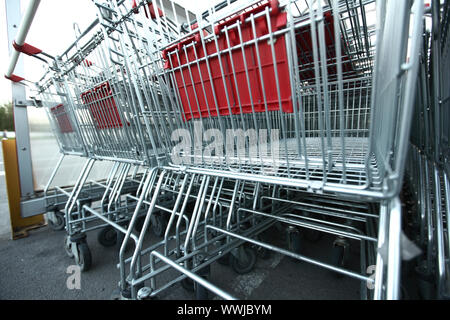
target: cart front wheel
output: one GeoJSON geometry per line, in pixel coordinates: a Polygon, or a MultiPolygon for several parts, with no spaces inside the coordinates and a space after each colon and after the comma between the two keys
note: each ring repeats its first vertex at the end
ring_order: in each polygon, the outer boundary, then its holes
{"type": "Polygon", "coordinates": [[[241,274],[246,274],[252,271],[256,263],[257,257],[255,249],[245,246],[241,246],[238,250],[237,257],[230,253],[230,264],[232,268],[236,273],[241,274]]]}
{"type": "Polygon", "coordinates": [[[92,259],[90,250],[86,242],[82,242],[77,244],[76,243],[77,249],[78,257],[76,257],[76,262],[82,272],[88,271],[90,268],[92,264],[92,259]]]}
{"type": "Polygon", "coordinates": [[[75,257],[74,256],[72,249],[72,247],[74,244],[70,241],[70,237],[67,235],[66,234],[64,241],[64,248],[67,255],[71,258],[75,257]]]}
{"type": "Polygon", "coordinates": [[[63,213],[59,211],[58,211],[54,213],[54,219],[48,219],[49,225],[53,231],[60,231],[64,229],[65,225],[65,218],[63,213]]]}
{"type": "Polygon", "coordinates": [[[114,227],[110,226],[105,226],[107,227],[102,228],[98,234],[98,235],[97,239],[100,244],[105,247],[110,247],[114,246],[117,242],[117,233],[114,227]]]}

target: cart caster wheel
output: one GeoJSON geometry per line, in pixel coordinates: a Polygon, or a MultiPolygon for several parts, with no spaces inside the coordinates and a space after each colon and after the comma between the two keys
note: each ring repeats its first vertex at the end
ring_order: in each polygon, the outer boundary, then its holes
{"type": "MultiPolygon", "coordinates": [[[[334,245],[332,249],[331,260],[331,264],[336,267],[343,268],[345,264],[345,247],[341,245],[334,245]]],[[[337,278],[342,278],[343,276],[341,273],[333,272],[337,278]]]]}
{"type": "Polygon", "coordinates": [[[72,246],[75,244],[70,241],[70,237],[66,235],[64,241],[64,248],[67,255],[71,258],[75,257],[73,251],[72,246]]]}
{"type": "Polygon", "coordinates": [[[256,263],[257,257],[255,249],[250,247],[244,246],[240,246],[237,251],[237,257],[230,253],[230,260],[229,264],[236,273],[241,274],[246,274],[252,271],[256,263]]]}
{"type": "Polygon", "coordinates": [[[131,300],[132,295],[131,293],[131,289],[128,287],[122,290],[120,290],[120,300],[131,300]]]}
{"type": "Polygon", "coordinates": [[[55,212],[54,213],[54,220],[50,219],[48,220],[49,224],[52,230],[56,231],[60,231],[64,229],[65,225],[65,217],[63,213],[59,211],[55,212]]]}
{"type": "Polygon", "coordinates": [[[76,245],[77,252],[77,256],[75,256],[75,261],[78,266],[79,266],[81,271],[84,272],[89,270],[92,264],[92,259],[90,250],[86,242],[82,242],[74,245],[76,245]]]}
{"type": "Polygon", "coordinates": [[[157,213],[151,216],[151,226],[153,233],[158,237],[163,237],[167,226],[167,222],[161,214],[157,213]]]}
{"type": "MultiPolygon", "coordinates": [[[[141,290],[145,288],[145,287],[144,283],[142,283],[138,285],[133,289],[130,287],[129,286],[124,289],[120,290],[119,288],[118,291],[120,296],[120,300],[131,300],[133,295],[132,296],[132,291],[135,290],[136,294],[136,296],[139,300],[139,294],[140,292],[144,294],[145,296],[146,292],[145,290],[141,292],[141,290]]],[[[151,290],[150,293],[148,294],[151,294],[151,290]]]]}
{"type": "Polygon", "coordinates": [[[107,227],[102,228],[98,234],[97,239],[100,244],[105,247],[110,247],[114,246],[117,242],[117,232],[114,227],[110,226],[105,226],[107,227]]]}
{"type": "Polygon", "coordinates": [[[138,291],[137,296],[137,300],[154,300],[150,296],[152,292],[152,289],[148,287],[143,287],[138,291]]]}

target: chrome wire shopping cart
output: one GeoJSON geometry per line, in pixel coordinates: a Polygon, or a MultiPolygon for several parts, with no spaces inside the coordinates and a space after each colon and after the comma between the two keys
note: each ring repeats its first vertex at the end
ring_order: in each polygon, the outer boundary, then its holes
{"type": "MultiPolygon", "coordinates": [[[[164,69],[169,82],[168,86],[175,90],[177,105],[169,105],[174,112],[181,109],[180,120],[193,138],[197,131],[219,130],[224,140],[229,129],[233,135],[240,129],[251,135],[256,131],[267,130],[267,140],[254,139],[230,153],[218,148],[214,149],[215,155],[211,155],[211,139],[198,143],[190,154],[182,153],[171,163],[181,165],[190,165],[210,171],[233,171],[240,177],[250,179],[268,175],[275,183],[293,185],[311,191],[356,195],[365,198],[388,198],[398,193],[397,176],[401,176],[405,155],[399,148],[407,138],[409,130],[407,116],[413,94],[404,88],[415,85],[415,72],[407,72],[418,63],[411,54],[411,62],[407,65],[405,47],[407,30],[399,24],[397,28],[380,33],[380,49],[385,42],[394,53],[388,55],[381,52],[374,67],[375,2],[352,2],[352,5],[336,4],[340,13],[333,14],[331,8],[312,1],[309,11],[306,1],[281,2],[269,1],[242,4],[234,3],[237,8],[233,13],[219,11],[200,27],[191,32],[187,36],[163,49],[164,69]],[[401,84],[402,99],[390,99],[390,92],[401,84]],[[266,167],[275,164],[276,171],[270,175],[259,174],[266,167]],[[272,148],[276,142],[279,154],[273,155],[272,148]],[[372,88],[375,81],[384,84],[372,88]]],[[[385,20],[390,21],[391,10],[404,10],[409,4],[402,8],[387,7],[385,20]]],[[[176,144],[171,144],[172,150],[177,151],[176,144]]]]}
{"type": "Polygon", "coordinates": [[[448,213],[450,209],[449,158],[449,133],[448,122],[450,118],[449,109],[449,77],[443,70],[448,67],[450,62],[449,47],[449,1],[442,2],[433,2],[431,7],[427,14],[431,23],[431,29],[424,32],[424,44],[421,54],[421,61],[419,82],[420,84],[416,101],[407,172],[409,185],[411,192],[410,198],[412,215],[411,219],[416,231],[414,239],[423,252],[415,266],[415,273],[418,279],[421,297],[428,299],[448,299],[450,295],[449,259],[450,253],[448,213]]]}
{"type": "MultiPolygon", "coordinates": [[[[194,279],[199,296],[204,295],[204,287],[225,298],[230,296],[194,272],[206,273],[210,264],[230,253],[238,270],[251,270],[254,254],[245,243],[261,248],[274,250],[356,278],[375,287],[373,292],[361,291],[372,298],[399,298],[400,239],[401,227],[399,194],[405,163],[416,83],[421,38],[423,5],[422,1],[375,3],[370,1],[345,3],[337,1],[325,6],[318,2],[286,1],[225,2],[192,19],[187,11],[169,17],[169,12],[176,12],[175,3],[141,1],[135,8],[148,10],[145,16],[137,14],[123,33],[134,45],[121,45],[121,57],[130,47],[141,53],[139,79],[147,79],[146,88],[139,80],[138,87],[148,90],[145,102],[140,104],[145,119],[174,130],[171,135],[158,136],[166,151],[146,186],[151,196],[142,230],[138,237],[128,229],[122,248],[132,239],[136,244],[133,256],[127,260],[120,254],[121,288],[127,297],[152,297],[186,277],[194,279]],[[296,252],[299,228],[336,235],[334,265],[310,259],[296,252]],[[164,241],[143,249],[144,236],[156,211],[165,213],[169,218],[164,241]],[[288,225],[288,251],[255,239],[277,221],[288,225]],[[363,253],[362,274],[342,269],[348,239],[360,240],[363,253]],[[159,287],[155,283],[157,275],[174,268],[183,274],[159,287]],[[181,25],[180,35],[175,41],[166,36],[172,25],[181,25]],[[376,281],[365,275],[368,261],[376,268],[376,281]],[[150,265],[141,265],[142,255],[150,254],[150,265]],[[152,31],[147,37],[139,31],[139,26],[152,31]],[[150,287],[142,287],[149,279],[150,287]],[[191,201],[191,210],[185,211],[191,201]],[[130,266],[126,275],[127,261],[130,266]],[[168,195],[175,190],[177,195],[168,195]]],[[[119,6],[110,5],[118,16],[119,6]]]]}
{"type": "MultiPolygon", "coordinates": [[[[41,79],[41,83],[47,83],[46,89],[41,92],[39,97],[43,106],[47,113],[50,124],[60,150],[61,155],[43,191],[43,197],[45,198],[48,212],[47,215],[50,226],[55,230],[62,230],[66,224],[64,212],[62,212],[68,201],[76,191],[77,188],[68,186],[52,186],[53,181],[60,171],[61,166],[66,156],[70,156],[87,157],[87,151],[83,140],[80,134],[80,130],[79,125],[75,118],[71,101],[65,93],[64,87],[64,83],[60,81],[54,73],[49,72],[41,79]]],[[[77,197],[78,203],[78,211],[80,211],[82,204],[89,203],[101,199],[104,189],[95,184],[88,182],[83,188],[77,197]]],[[[84,171],[86,167],[83,167],[78,180],[84,175],[84,171]]]]}
{"type": "Polygon", "coordinates": [[[52,83],[46,83],[46,89],[42,91],[41,96],[56,138],[59,144],[62,155],[44,191],[44,195],[48,203],[48,208],[54,210],[54,217],[56,221],[49,220],[53,229],[60,230],[66,227],[67,234],[65,241],[66,249],[69,256],[74,257],[84,271],[90,267],[92,258],[87,244],[85,235],[87,231],[103,228],[98,236],[99,242],[105,246],[114,245],[117,240],[115,231],[110,229],[108,224],[100,224],[97,216],[90,216],[82,210],[83,205],[100,207],[103,214],[108,213],[110,219],[116,222],[126,222],[127,209],[131,208],[132,204],[121,202],[120,194],[133,193],[138,189],[142,172],[139,165],[117,161],[113,162],[106,177],[100,180],[87,180],[96,163],[100,166],[109,165],[89,154],[83,139],[80,133],[83,129],[83,123],[75,117],[78,106],[73,104],[63,86],[68,84],[53,75],[52,83]],[[87,158],[73,187],[65,187],[55,186],[50,189],[51,182],[56,175],[63,160],[66,155],[71,156],[75,155],[87,158]],[[50,92],[59,87],[59,92],[51,96],[50,92]]]}
{"type": "Polygon", "coordinates": [[[396,299],[400,298],[400,277],[402,220],[399,196],[406,162],[422,44],[424,2],[420,0],[393,1],[348,0],[344,1],[292,0],[223,1],[202,14],[193,14],[171,0],[95,1],[99,17],[55,63],[51,79],[40,86],[43,93],[54,90],[63,92],[46,107],[63,152],[78,147],[79,155],[87,158],[85,166],[65,205],[67,230],[66,249],[85,270],[92,260],[84,237],[87,231],[100,228],[103,244],[119,243],[120,292],[123,298],[150,299],[178,283],[195,292],[198,298],[207,298],[209,291],[225,299],[235,298],[215,284],[209,268],[215,261],[230,265],[237,274],[245,274],[252,270],[258,257],[270,250],[361,281],[361,298],[396,299]],[[81,197],[94,162],[114,161],[113,167],[105,182],[91,182],[104,189],[97,203],[81,203],[81,197]],[[303,235],[313,241],[324,234],[332,235],[330,261],[323,261],[303,254],[303,235]],[[349,246],[359,245],[360,263],[356,271],[346,267],[349,246]],[[270,227],[286,236],[285,246],[275,245],[264,237],[270,227]],[[149,228],[161,238],[153,243],[146,242],[149,228]],[[135,245],[130,256],[125,250],[132,241],[135,245]]]}
{"type": "MultiPolygon", "coordinates": [[[[106,21],[111,13],[107,6],[97,3],[101,19],[89,27],[87,31],[79,35],[75,44],[56,60],[49,77],[41,79],[40,90],[48,106],[47,110],[57,138],[64,154],[75,154],[71,148],[74,145],[84,151],[76,154],[88,158],[73,189],[69,192],[56,188],[67,197],[65,204],[65,219],[67,232],[66,249],[70,256],[75,256],[77,262],[82,266],[82,270],[87,270],[91,264],[91,255],[86,242],[86,232],[103,227],[98,236],[99,242],[108,247],[120,241],[120,235],[108,222],[121,228],[126,224],[130,214],[140,210],[136,206],[136,198],[149,171],[149,167],[154,166],[164,149],[156,143],[151,130],[144,129],[149,123],[142,115],[136,101],[142,98],[142,89],[135,87],[133,72],[126,61],[130,58],[120,54],[116,47],[120,45],[120,28],[124,27],[123,21],[119,21],[112,26],[106,25],[106,21]],[[87,181],[96,162],[100,165],[104,161],[114,162],[108,175],[103,181],[87,181]],[[101,191],[86,201],[82,195],[92,192],[91,184],[101,191]],[[56,92],[61,101],[49,98],[52,91],[56,92]]],[[[119,18],[126,20],[126,15],[119,18]]]]}

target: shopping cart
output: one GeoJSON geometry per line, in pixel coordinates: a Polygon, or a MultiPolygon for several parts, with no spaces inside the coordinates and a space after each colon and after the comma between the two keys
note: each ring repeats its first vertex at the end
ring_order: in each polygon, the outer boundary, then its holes
{"type": "MultiPolygon", "coordinates": [[[[48,71],[40,82],[47,83],[46,89],[41,91],[39,97],[42,103],[42,107],[46,110],[51,128],[58,144],[61,155],[43,191],[43,197],[45,198],[47,210],[47,216],[50,226],[55,230],[62,230],[65,226],[65,220],[63,210],[67,202],[75,188],[68,186],[52,186],[53,181],[58,174],[65,158],[73,156],[82,157],[87,157],[87,152],[83,140],[80,134],[78,122],[74,119],[72,103],[64,92],[63,83],[57,78],[55,73],[48,71]]],[[[88,182],[78,198],[79,208],[84,204],[100,199],[104,191],[96,185],[88,182]]]]}
{"type": "MultiPolygon", "coordinates": [[[[398,119],[408,118],[406,107],[413,96],[402,89],[404,99],[382,102],[389,97],[388,91],[397,86],[399,80],[392,74],[401,72],[411,87],[416,73],[401,70],[404,38],[404,27],[387,36],[386,42],[393,42],[396,57],[379,56],[376,68],[391,72],[382,72],[379,81],[387,85],[377,87],[371,101],[374,67],[374,43],[375,22],[373,18],[374,2],[353,2],[347,6],[341,4],[340,15],[336,19],[329,8],[312,3],[314,10],[307,11],[306,2],[298,1],[280,3],[273,1],[240,4],[232,15],[218,13],[186,36],[163,49],[165,75],[172,82],[167,85],[176,90],[178,105],[170,104],[169,111],[180,114],[180,119],[192,138],[197,132],[218,129],[225,140],[227,130],[234,134],[241,129],[250,136],[254,130],[259,134],[263,129],[268,131],[267,140],[255,139],[236,150],[214,149],[216,156],[211,155],[210,141],[204,138],[190,154],[171,154],[171,159],[176,158],[175,164],[188,166],[193,164],[204,172],[229,171],[244,179],[260,179],[263,171],[272,165],[275,169],[270,178],[281,185],[294,185],[313,192],[340,193],[362,198],[390,198],[399,191],[397,176],[401,176],[405,153],[397,149],[407,137],[409,126],[398,119]],[[372,11],[372,24],[368,23],[367,15],[372,11]],[[283,4],[287,8],[284,12],[278,8],[283,4]],[[275,155],[272,149],[278,149],[279,153],[275,155]]],[[[173,142],[170,150],[178,150],[173,142]]],[[[403,67],[410,67],[417,64],[412,63],[403,67]]]]}
{"type": "MultiPolygon", "coordinates": [[[[249,271],[255,262],[254,255],[246,244],[279,252],[361,280],[364,285],[374,284],[375,291],[362,290],[363,296],[378,298],[399,298],[400,235],[401,227],[399,194],[404,170],[416,83],[421,36],[423,5],[421,1],[376,3],[369,1],[335,2],[322,6],[320,2],[286,1],[225,2],[192,20],[187,12],[167,17],[175,5],[170,2],[152,1],[152,8],[160,14],[137,15],[130,21],[132,27],[123,29],[125,35],[134,45],[115,48],[123,57],[130,47],[142,55],[136,79],[148,79],[146,88],[139,80],[137,87],[148,90],[147,95],[154,98],[141,105],[143,116],[150,121],[158,121],[157,127],[175,128],[170,137],[164,134],[158,137],[166,150],[147,185],[149,192],[148,207],[141,233],[137,236],[130,231],[137,217],[132,217],[122,247],[132,240],[136,243],[133,257],[126,259],[120,253],[121,289],[126,297],[139,298],[152,297],[186,277],[195,280],[199,297],[204,295],[204,287],[225,298],[230,296],[203,278],[211,263],[230,253],[239,270],[249,271]],[[299,227],[335,235],[333,264],[316,261],[297,253],[299,227]],[[170,218],[163,241],[143,249],[143,239],[155,211],[163,211],[170,218]],[[277,222],[288,224],[288,250],[257,240],[258,235],[277,222]],[[349,239],[360,240],[362,248],[368,248],[367,255],[362,255],[361,272],[353,272],[342,268],[349,239]],[[156,276],[173,268],[183,274],[160,286],[156,286],[156,276]],[[181,35],[173,41],[166,35],[174,23],[179,26],[181,20],[181,35]],[[367,276],[364,266],[376,266],[376,280],[367,276]],[[159,202],[174,190],[177,196],[162,206],[159,202]],[[140,264],[146,254],[150,255],[150,265],[140,264]],[[151,287],[142,287],[148,279],[151,287]],[[191,200],[191,210],[184,211],[191,200]],[[258,135],[266,132],[265,140],[258,135]],[[379,14],[375,23],[375,8],[379,14]],[[139,26],[146,26],[141,34],[139,26]]],[[[145,1],[135,5],[136,12],[149,5],[145,1]]],[[[111,5],[117,14],[121,8],[111,5]]]]}
{"type": "MultiPolygon", "coordinates": [[[[117,243],[117,234],[124,235],[119,254],[120,287],[123,298],[152,298],[180,281],[184,287],[195,290],[198,298],[206,298],[208,290],[226,299],[233,297],[215,285],[209,277],[210,266],[214,261],[228,262],[237,273],[249,273],[256,262],[257,251],[271,250],[360,280],[362,298],[399,299],[401,215],[399,196],[402,184],[415,97],[422,37],[423,1],[310,1],[292,0],[224,1],[202,14],[194,15],[172,1],[160,0],[131,2],[111,0],[104,3],[95,0],[99,17],[56,62],[54,73],[65,99],[48,107],[49,114],[61,145],[70,149],[72,142],[82,141],[86,163],[65,204],[65,216],[67,227],[66,249],[84,270],[90,266],[91,256],[85,240],[87,231],[100,228],[104,244],[117,243]],[[82,204],[80,200],[92,167],[100,161],[113,161],[114,165],[105,182],[94,183],[104,190],[99,204],[82,204]],[[300,233],[309,233],[312,239],[324,234],[333,235],[331,261],[320,261],[302,254],[300,233]],[[264,231],[279,225],[286,234],[286,247],[279,247],[261,239],[264,231]],[[361,261],[359,270],[350,270],[344,265],[351,241],[359,241],[361,261]],[[149,245],[144,241],[149,227],[159,229],[160,240],[149,245]],[[164,272],[176,272],[170,281],[157,281],[164,272]],[[125,257],[125,249],[132,240],[135,244],[132,256],[125,257]]],[[[51,88],[46,81],[43,91],[51,88]]]]}
{"type": "Polygon", "coordinates": [[[432,25],[431,32],[425,32],[424,46],[422,50],[418,95],[416,101],[410,150],[408,161],[408,181],[412,191],[411,198],[412,223],[417,229],[416,242],[424,253],[418,260],[416,270],[421,296],[428,299],[449,298],[449,269],[448,260],[450,256],[449,229],[448,213],[450,209],[449,160],[449,135],[447,122],[449,118],[448,107],[448,75],[440,71],[449,66],[449,45],[448,40],[449,4],[447,0],[442,4],[433,2],[429,14],[432,25]]]}
{"type": "Polygon", "coordinates": [[[150,130],[144,130],[145,126],[151,127],[149,122],[144,119],[136,102],[142,100],[143,90],[135,87],[133,74],[125,57],[115,56],[118,52],[114,47],[120,45],[120,41],[117,37],[124,25],[120,21],[111,26],[107,20],[110,13],[104,5],[96,3],[99,9],[99,21],[91,25],[82,35],[79,31],[77,41],[57,59],[50,73],[50,81],[44,77],[39,87],[48,104],[52,104],[47,109],[57,137],[65,153],[74,145],[84,150],[79,155],[87,158],[78,179],[70,192],[57,188],[66,198],[64,205],[66,227],[68,235],[65,240],[66,251],[86,271],[91,265],[91,254],[86,242],[86,232],[102,228],[98,235],[99,242],[105,246],[115,245],[120,235],[108,222],[123,227],[127,222],[131,213],[139,213],[141,209],[136,203],[136,197],[141,191],[143,183],[151,166],[158,162],[158,157],[165,152],[155,141],[150,130]],[[103,165],[104,161],[113,163],[107,177],[101,181],[88,181],[95,164],[103,165]],[[47,99],[54,89],[64,101],[55,104],[55,99],[47,99]],[[92,192],[91,185],[100,190],[94,198],[84,199],[84,195],[92,192]]]}
{"type": "Polygon", "coordinates": [[[45,86],[40,88],[42,101],[46,110],[62,155],[44,191],[48,206],[55,211],[56,222],[51,223],[52,228],[60,230],[66,227],[67,233],[65,240],[65,245],[68,255],[75,258],[84,271],[90,267],[92,258],[85,237],[86,232],[100,228],[103,228],[98,234],[98,241],[105,246],[113,246],[117,240],[116,232],[110,229],[108,224],[100,224],[98,217],[86,215],[82,209],[83,205],[100,207],[103,214],[108,213],[109,218],[122,223],[126,222],[127,210],[131,210],[132,204],[128,202],[122,203],[120,197],[121,193],[134,193],[138,188],[142,171],[139,166],[121,162],[114,162],[105,179],[89,180],[89,176],[95,165],[104,166],[109,164],[89,155],[80,132],[83,125],[75,116],[78,106],[73,106],[73,100],[66,99],[68,96],[64,81],[60,80],[54,81],[58,75],[47,73],[52,76],[52,83],[44,82],[45,86]],[[68,187],[55,186],[50,190],[51,182],[57,174],[63,160],[66,155],[85,157],[85,162],[76,181],[74,186],[68,187]],[[58,93],[57,88],[62,88],[58,93]],[[56,93],[52,94],[55,89],[56,93]]]}

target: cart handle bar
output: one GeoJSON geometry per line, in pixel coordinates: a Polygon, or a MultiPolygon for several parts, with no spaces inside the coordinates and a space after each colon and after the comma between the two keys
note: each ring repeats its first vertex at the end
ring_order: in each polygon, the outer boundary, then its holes
{"type": "Polygon", "coordinates": [[[10,62],[8,68],[4,77],[14,82],[19,82],[25,79],[13,74],[15,68],[19,59],[20,53],[24,53],[34,55],[38,53],[42,53],[42,51],[32,46],[25,43],[25,40],[36,12],[41,0],[30,0],[29,4],[23,18],[18,30],[16,37],[13,43],[14,50],[10,58],[10,62]]]}

